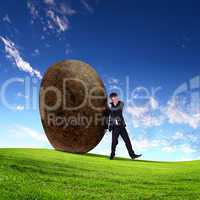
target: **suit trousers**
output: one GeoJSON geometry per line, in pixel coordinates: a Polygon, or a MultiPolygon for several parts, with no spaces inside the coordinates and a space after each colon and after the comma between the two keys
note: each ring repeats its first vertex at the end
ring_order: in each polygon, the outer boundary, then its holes
{"type": "Polygon", "coordinates": [[[125,143],[127,149],[130,156],[131,157],[135,154],[133,149],[132,148],[131,142],[129,137],[128,134],[128,133],[125,126],[120,126],[114,125],[112,131],[112,138],[111,153],[113,155],[115,155],[116,147],[118,143],[118,141],[119,135],[120,135],[125,143]]]}

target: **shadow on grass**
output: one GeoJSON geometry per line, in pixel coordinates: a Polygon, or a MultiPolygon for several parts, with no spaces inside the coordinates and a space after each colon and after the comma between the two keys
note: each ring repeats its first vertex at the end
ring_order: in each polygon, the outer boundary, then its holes
{"type": "MultiPolygon", "coordinates": [[[[109,156],[105,155],[96,154],[92,153],[84,153],[86,154],[78,153],[67,152],[63,151],[56,150],[54,151],[70,154],[82,156],[93,157],[97,157],[102,158],[109,159],[109,156]]],[[[151,163],[173,163],[171,162],[165,162],[159,161],[143,160],[136,160],[138,159],[133,160],[129,158],[117,157],[116,157],[112,160],[118,160],[125,161],[134,162],[132,161],[136,162],[140,162],[151,163]]]]}

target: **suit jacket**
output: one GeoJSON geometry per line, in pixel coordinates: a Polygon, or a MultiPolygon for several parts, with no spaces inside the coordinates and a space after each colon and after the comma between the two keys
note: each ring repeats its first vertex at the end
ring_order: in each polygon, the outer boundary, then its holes
{"type": "Polygon", "coordinates": [[[113,129],[113,126],[126,126],[126,125],[123,115],[123,109],[124,105],[123,101],[119,101],[117,105],[116,106],[112,103],[110,103],[110,107],[108,109],[109,120],[108,121],[108,127],[110,131],[113,129]]]}

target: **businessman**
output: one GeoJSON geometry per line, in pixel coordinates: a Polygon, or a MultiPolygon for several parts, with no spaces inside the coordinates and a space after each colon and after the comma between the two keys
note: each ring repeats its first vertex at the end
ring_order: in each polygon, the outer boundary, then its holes
{"type": "Polygon", "coordinates": [[[126,129],[126,125],[125,121],[123,117],[123,108],[124,104],[123,102],[119,100],[117,93],[114,93],[114,92],[110,94],[110,97],[111,101],[110,106],[108,109],[108,119],[109,117],[108,124],[108,128],[111,133],[112,130],[112,139],[111,152],[110,159],[113,159],[115,156],[116,147],[118,143],[119,134],[121,136],[124,141],[129,154],[132,159],[135,159],[141,157],[139,156],[143,156],[141,154],[139,155],[135,154],[134,150],[132,148],[131,142],[126,129]]]}

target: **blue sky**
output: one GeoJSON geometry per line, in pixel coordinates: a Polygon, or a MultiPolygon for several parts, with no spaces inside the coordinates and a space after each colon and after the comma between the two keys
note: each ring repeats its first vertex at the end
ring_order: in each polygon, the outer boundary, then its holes
{"type": "MultiPolygon", "coordinates": [[[[104,81],[108,93],[114,90],[119,92],[126,105],[124,113],[133,145],[137,152],[144,154],[143,158],[153,160],[182,160],[199,159],[200,155],[199,149],[200,103],[200,81],[199,72],[200,60],[199,56],[200,48],[200,18],[198,1],[150,1],[144,0],[140,1],[124,0],[76,0],[70,1],[42,0],[16,1],[8,0],[0,3],[0,42],[1,102],[0,106],[1,116],[0,129],[0,147],[40,147],[51,148],[44,134],[40,119],[38,108],[38,92],[41,79],[48,67],[59,60],[68,59],[77,59],[82,60],[92,65],[104,81]],[[9,109],[5,101],[13,106],[9,109]],[[25,85],[30,87],[24,89],[25,85]],[[7,84],[10,80],[12,84],[7,84]]],[[[111,134],[107,132],[102,141],[92,152],[109,155],[110,151],[111,134]]],[[[121,138],[117,150],[117,155],[124,156],[128,155],[121,138]]]]}

